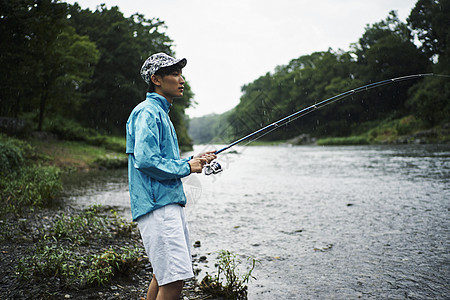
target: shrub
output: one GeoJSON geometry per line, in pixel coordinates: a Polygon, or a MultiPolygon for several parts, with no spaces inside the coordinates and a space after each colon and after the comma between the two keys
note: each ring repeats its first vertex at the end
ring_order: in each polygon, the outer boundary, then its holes
{"type": "Polygon", "coordinates": [[[44,130],[51,132],[57,135],[60,139],[76,141],[84,141],[86,136],[93,136],[98,135],[96,131],[92,129],[85,128],[75,121],[59,116],[47,120],[44,126],[44,130]]]}
{"type": "Polygon", "coordinates": [[[92,285],[102,285],[110,281],[112,277],[121,274],[127,274],[136,266],[140,258],[139,249],[135,248],[123,247],[118,251],[111,248],[105,251],[101,254],[91,256],[89,268],[84,272],[83,276],[87,284],[92,285]]]}
{"type": "Polygon", "coordinates": [[[354,137],[347,137],[327,138],[321,139],[317,141],[317,144],[322,146],[327,145],[329,146],[334,145],[365,145],[369,144],[369,143],[366,137],[360,136],[356,136],[354,137]]]}
{"type": "Polygon", "coordinates": [[[34,248],[32,255],[22,257],[17,264],[16,271],[17,277],[21,280],[28,280],[32,278],[38,278],[42,276],[49,277],[55,277],[59,279],[63,285],[69,285],[81,287],[85,285],[103,285],[111,281],[112,277],[128,274],[135,268],[140,261],[140,252],[138,248],[122,247],[118,249],[110,248],[98,254],[82,255],[72,247],[62,245],[55,240],[50,243],[43,240],[34,248]]]}
{"type": "Polygon", "coordinates": [[[16,170],[22,166],[24,160],[23,157],[22,150],[11,142],[9,141],[0,141],[0,174],[3,175],[11,172],[16,170]]]}
{"type": "Polygon", "coordinates": [[[84,245],[88,244],[88,241],[99,237],[103,234],[107,234],[107,221],[105,216],[98,215],[98,206],[93,206],[77,215],[67,216],[63,214],[59,217],[58,216],[50,232],[53,237],[58,240],[68,240],[75,244],[80,244],[84,245]]]}
{"type": "Polygon", "coordinates": [[[60,169],[53,166],[32,166],[19,168],[16,172],[10,173],[3,177],[0,182],[2,206],[1,211],[19,213],[25,208],[34,207],[42,207],[51,204],[51,203],[62,189],[62,185],[60,177],[60,169]]]}
{"type": "Polygon", "coordinates": [[[107,248],[93,251],[87,247],[89,240],[103,239],[105,243],[115,235],[121,234],[120,228],[129,236],[136,223],[126,223],[113,209],[110,216],[101,214],[102,207],[97,205],[89,208],[75,215],[57,217],[53,225],[42,229],[42,237],[30,251],[30,255],[23,256],[19,261],[16,268],[17,277],[21,280],[27,280],[31,278],[52,277],[57,277],[64,286],[71,285],[77,288],[86,285],[102,285],[111,281],[115,276],[126,275],[136,268],[142,260],[141,250],[136,247],[107,248]]]}
{"type": "Polygon", "coordinates": [[[396,129],[399,135],[403,135],[410,134],[418,130],[423,127],[423,126],[422,122],[417,119],[413,116],[408,116],[399,120],[397,124],[396,125],[396,129]]]}
{"type": "Polygon", "coordinates": [[[58,240],[68,240],[73,244],[87,245],[90,239],[91,240],[106,236],[111,237],[113,233],[119,235],[126,235],[131,233],[136,224],[132,222],[128,222],[114,210],[110,209],[110,215],[105,215],[100,213],[102,206],[98,205],[93,205],[93,206],[76,215],[71,215],[67,216],[63,214],[57,218],[53,226],[48,234],[58,240]]]}
{"type": "Polygon", "coordinates": [[[119,168],[126,167],[128,163],[128,159],[126,155],[125,154],[121,155],[115,155],[107,154],[104,156],[96,159],[94,162],[96,164],[107,169],[114,169],[119,168]]]}
{"type": "Polygon", "coordinates": [[[56,117],[47,121],[44,127],[45,130],[53,133],[57,135],[59,139],[67,140],[72,141],[81,141],[94,146],[101,146],[108,149],[118,152],[125,153],[125,138],[113,137],[107,135],[103,135],[93,129],[84,127],[77,122],[76,121],[60,117],[56,117]]]}
{"type": "Polygon", "coordinates": [[[251,274],[255,267],[256,261],[254,258],[248,258],[251,264],[243,275],[239,274],[238,269],[242,262],[237,256],[229,251],[221,250],[218,256],[217,268],[218,268],[216,277],[208,274],[202,280],[200,285],[203,291],[215,297],[223,297],[226,299],[232,299],[236,300],[247,299],[247,290],[248,288],[246,284],[249,282],[250,278],[254,278],[251,274]]]}

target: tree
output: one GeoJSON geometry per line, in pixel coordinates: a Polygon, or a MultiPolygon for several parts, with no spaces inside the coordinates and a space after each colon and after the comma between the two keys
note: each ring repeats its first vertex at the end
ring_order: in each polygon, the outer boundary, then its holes
{"type": "MultiPolygon", "coordinates": [[[[291,60],[287,66],[278,66],[273,74],[268,73],[242,88],[243,94],[239,104],[232,112],[229,117],[229,121],[234,129],[236,139],[237,138],[249,133],[313,104],[339,93],[354,87],[358,82],[353,75],[356,64],[350,55],[342,51],[334,51],[330,49],[325,52],[317,52],[291,60]]],[[[330,108],[326,108],[299,120],[288,124],[265,138],[268,139],[284,139],[293,137],[303,132],[313,132],[317,136],[330,134],[343,135],[349,132],[349,123],[358,119],[358,113],[360,109],[357,105],[348,104],[330,108]],[[317,120],[322,120],[319,126],[317,120]]]]}
{"type": "Polygon", "coordinates": [[[86,100],[86,85],[89,84],[100,54],[95,44],[89,40],[88,36],[81,36],[75,33],[75,28],[68,26],[58,36],[55,46],[56,49],[53,56],[55,65],[54,70],[54,81],[48,97],[51,105],[51,111],[60,115],[67,115],[69,117],[79,110],[81,106],[86,100]]]}
{"type": "MultiPolygon", "coordinates": [[[[358,44],[353,45],[359,67],[357,77],[364,82],[369,83],[391,78],[420,73],[425,73],[430,70],[430,64],[427,60],[426,56],[413,44],[411,31],[406,24],[399,20],[396,12],[391,11],[386,19],[371,25],[366,26],[366,29],[358,44]]],[[[367,94],[368,99],[365,103],[365,110],[369,112],[369,119],[373,120],[382,117],[386,117],[390,115],[399,115],[403,114],[404,106],[408,93],[408,89],[415,83],[412,81],[402,83],[385,87],[381,90],[379,89],[371,91],[367,94]]]]}
{"type": "Polygon", "coordinates": [[[52,71],[54,44],[59,33],[65,25],[65,13],[66,5],[53,0],[42,0],[38,1],[28,0],[2,0],[2,13],[0,29],[2,40],[1,64],[3,69],[1,80],[2,84],[1,88],[2,106],[2,114],[18,117],[24,111],[36,109],[33,103],[45,101],[49,86],[48,78],[52,71]]]}
{"type": "Polygon", "coordinates": [[[411,12],[408,18],[408,23],[415,33],[421,44],[420,49],[431,59],[436,56],[441,56],[446,52],[449,44],[450,34],[450,0],[419,0],[411,12]]]}
{"type": "MultiPolygon", "coordinates": [[[[89,91],[88,100],[83,107],[83,114],[78,117],[91,127],[117,133],[123,134],[125,125],[129,114],[135,105],[145,98],[146,85],[139,73],[140,67],[147,57],[156,52],[165,52],[172,56],[172,40],[161,31],[165,26],[164,22],[156,18],[147,20],[143,15],[135,14],[127,18],[119,11],[118,7],[113,7],[109,9],[104,5],[100,6],[93,12],[88,9],[82,9],[76,4],[70,7],[70,16],[69,23],[76,28],[78,34],[87,35],[96,43],[101,54],[91,82],[88,87],[89,91]]],[[[177,100],[171,114],[174,118],[174,125],[180,136],[180,144],[189,143],[189,139],[184,139],[184,109],[190,105],[193,94],[186,87],[186,95],[181,100],[177,100]]]]}
{"type": "MultiPolygon", "coordinates": [[[[437,74],[444,74],[449,75],[450,69],[450,49],[448,46],[450,43],[450,0],[418,0],[408,19],[408,23],[414,31],[418,39],[421,44],[420,49],[429,59],[433,64],[433,71],[437,74]]],[[[450,81],[446,78],[430,78],[420,83],[411,90],[407,104],[411,112],[431,127],[450,121],[450,81]]]]}
{"type": "Polygon", "coordinates": [[[6,43],[2,48],[1,63],[5,67],[2,76],[1,96],[2,100],[1,114],[16,117],[28,112],[38,115],[37,129],[41,131],[45,113],[50,105],[52,111],[68,111],[60,107],[65,104],[81,102],[81,89],[83,85],[89,78],[98,57],[98,52],[94,44],[89,41],[87,37],[82,37],[76,34],[74,30],[67,25],[67,5],[58,1],[46,0],[33,1],[29,0],[22,0],[18,2],[2,0],[5,8],[1,20],[1,35],[6,43]]]}
{"type": "Polygon", "coordinates": [[[22,112],[25,99],[32,89],[29,85],[32,79],[32,70],[34,63],[30,50],[30,41],[33,37],[31,30],[33,18],[29,13],[34,1],[28,0],[0,0],[0,7],[2,8],[0,14],[0,64],[2,67],[2,72],[0,72],[0,116],[16,117],[22,112]]]}

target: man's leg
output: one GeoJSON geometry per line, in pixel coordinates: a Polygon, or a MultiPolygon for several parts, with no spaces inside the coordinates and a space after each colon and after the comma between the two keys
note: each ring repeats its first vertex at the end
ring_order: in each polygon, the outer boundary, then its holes
{"type": "Polygon", "coordinates": [[[159,287],[159,289],[156,300],[179,300],[184,283],[184,281],[180,280],[159,287]]]}
{"type": "Polygon", "coordinates": [[[155,275],[153,275],[153,277],[151,281],[148,289],[147,294],[146,300],[155,300],[158,294],[158,289],[159,289],[157,280],[156,279],[155,275]]]}

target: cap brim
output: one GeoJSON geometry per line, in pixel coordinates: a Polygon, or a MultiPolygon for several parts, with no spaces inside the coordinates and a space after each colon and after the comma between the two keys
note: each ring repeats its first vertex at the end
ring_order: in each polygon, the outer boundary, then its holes
{"type": "Polygon", "coordinates": [[[182,69],[183,68],[186,66],[187,62],[186,58],[181,58],[183,59],[177,59],[175,63],[169,66],[179,65],[182,69]]]}

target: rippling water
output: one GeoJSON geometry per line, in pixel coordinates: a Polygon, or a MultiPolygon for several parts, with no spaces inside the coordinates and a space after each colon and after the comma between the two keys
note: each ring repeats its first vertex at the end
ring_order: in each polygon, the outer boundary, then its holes
{"type": "MultiPolygon", "coordinates": [[[[201,241],[201,247],[193,249],[195,254],[208,256],[208,263],[197,263],[196,269],[214,270],[214,259],[218,250],[225,249],[241,255],[255,257],[259,262],[253,274],[257,278],[249,284],[249,299],[450,299],[450,255],[450,145],[406,145],[401,146],[309,147],[235,147],[236,153],[221,155],[220,160],[226,171],[217,176],[192,175],[185,180],[185,189],[189,199],[187,210],[192,241],[201,241]]],[[[86,205],[96,203],[123,207],[125,215],[129,216],[126,170],[104,173],[85,180],[86,185],[73,185],[66,197],[75,205],[86,205]]],[[[194,150],[201,151],[203,147],[199,146],[194,150]]]]}

